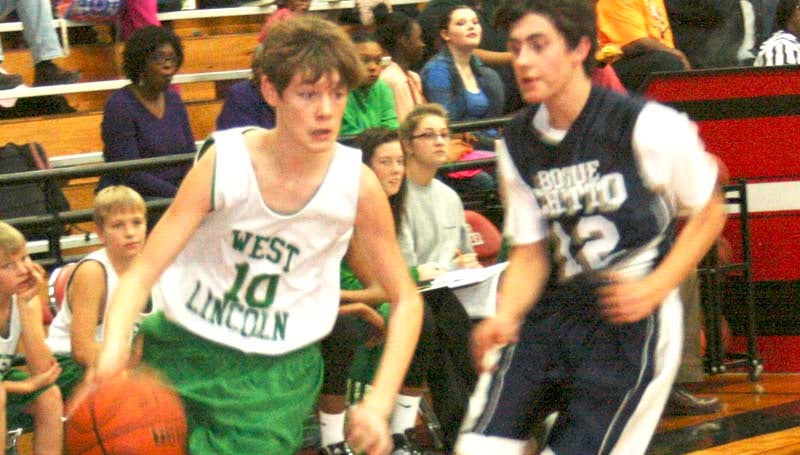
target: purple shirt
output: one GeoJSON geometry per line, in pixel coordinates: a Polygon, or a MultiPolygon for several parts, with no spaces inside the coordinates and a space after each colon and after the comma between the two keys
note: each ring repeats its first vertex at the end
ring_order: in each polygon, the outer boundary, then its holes
{"type": "MultiPolygon", "coordinates": [[[[105,105],[101,129],[104,146],[103,157],[108,162],[148,158],[195,152],[196,148],[186,109],[179,95],[170,88],[165,93],[165,111],[162,118],[157,118],[137,99],[130,86],[126,86],[111,95],[105,105]]],[[[178,187],[190,166],[186,164],[141,171],[136,171],[115,175],[109,174],[101,176],[98,190],[113,185],[126,185],[136,190],[144,197],[174,197],[178,187]]]]}
{"type": "Polygon", "coordinates": [[[275,122],[274,110],[265,102],[259,89],[248,80],[244,80],[233,84],[229,89],[228,94],[221,111],[216,120],[216,126],[218,130],[248,126],[259,126],[268,129],[274,128],[275,122]]]}

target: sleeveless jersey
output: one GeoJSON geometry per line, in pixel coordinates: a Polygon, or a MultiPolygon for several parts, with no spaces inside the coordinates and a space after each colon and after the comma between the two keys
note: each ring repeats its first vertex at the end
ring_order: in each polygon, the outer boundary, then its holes
{"type": "MultiPolygon", "coordinates": [[[[68,291],[64,298],[64,303],[52,322],[48,331],[46,343],[53,353],[65,355],[71,353],[71,334],[72,314],[68,291]]],[[[105,274],[106,297],[103,307],[103,321],[105,321],[112,297],[118,283],[119,278],[117,273],[108,257],[106,248],[102,248],[91,253],[81,260],[76,267],[86,261],[96,261],[103,267],[105,274]]],[[[95,328],[95,342],[103,342],[103,326],[102,322],[95,328]]],[[[151,304],[148,309],[142,313],[142,318],[154,312],[151,304]]],[[[74,272],[67,285],[67,289],[73,280],[74,272]]]]}
{"type": "Polygon", "coordinates": [[[171,266],[163,274],[153,291],[153,298],[160,302],[168,319],[199,336],[244,352],[277,355],[292,351],[321,339],[332,329],[338,310],[339,292],[339,267],[352,234],[358,198],[362,156],[359,151],[338,144],[326,175],[317,191],[303,208],[292,214],[280,214],[269,209],[262,199],[257,180],[243,136],[243,128],[214,133],[217,152],[212,187],[213,208],[171,266]]]}
{"type": "Polygon", "coordinates": [[[640,164],[632,145],[633,128],[645,104],[643,100],[624,96],[594,86],[585,106],[560,143],[552,144],[545,140],[530,140],[541,136],[533,126],[533,118],[539,106],[530,106],[513,120],[505,131],[508,153],[520,177],[531,188],[545,225],[550,244],[551,267],[550,292],[546,292],[543,301],[560,292],[551,292],[563,286],[562,300],[573,300],[575,294],[573,285],[591,284],[596,271],[612,269],[640,278],[650,272],[663,257],[670,245],[676,210],[675,203],[657,188],[650,188],[640,174],[640,164]]]}
{"type": "Polygon", "coordinates": [[[22,327],[18,308],[16,295],[12,295],[11,301],[10,320],[8,325],[9,329],[9,334],[5,337],[0,337],[0,376],[4,377],[11,368],[14,359],[16,354],[22,327]]]}

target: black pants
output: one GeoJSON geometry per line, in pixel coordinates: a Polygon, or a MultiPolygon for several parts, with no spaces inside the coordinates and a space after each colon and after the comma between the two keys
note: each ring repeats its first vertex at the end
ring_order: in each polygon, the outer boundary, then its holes
{"type": "MultiPolygon", "coordinates": [[[[322,389],[322,394],[337,395],[345,395],[348,376],[358,348],[366,342],[368,337],[367,323],[355,315],[338,316],[332,332],[321,342],[321,350],[323,355],[325,371],[322,389]]],[[[425,376],[430,364],[431,354],[435,344],[433,318],[426,305],[424,312],[421,332],[415,353],[403,384],[410,387],[422,387],[425,383],[425,376]]]]}
{"type": "Polygon", "coordinates": [[[649,51],[633,56],[624,57],[617,61],[612,65],[622,83],[630,92],[642,94],[644,90],[647,77],[650,73],[669,71],[681,71],[685,69],[680,59],[674,55],[663,51],[649,51]]]}
{"type": "Polygon", "coordinates": [[[432,310],[435,328],[435,340],[427,376],[434,411],[441,424],[447,449],[452,450],[459,433],[461,423],[467,411],[469,399],[476,384],[478,375],[473,365],[469,349],[469,341],[472,323],[463,306],[455,295],[448,289],[437,289],[423,294],[427,306],[432,310]]]}

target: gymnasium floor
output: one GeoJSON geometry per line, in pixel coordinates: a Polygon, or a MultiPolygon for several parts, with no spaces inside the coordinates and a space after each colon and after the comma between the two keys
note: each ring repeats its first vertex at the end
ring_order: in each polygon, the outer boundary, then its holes
{"type": "MultiPolygon", "coordinates": [[[[709,378],[707,382],[691,390],[701,396],[717,396],[723,403],[723,409],[718,413],[707,416],[679,417],[664,417],[646,455],[678,455],[682,454],[701,455],[793,455],[800,454],[800,374],[764,373],[758,383],[751,383],[745,373],[727,373],[709,378]]],[[[23,437],[19,447],[19,455],[32,454],[30,437],[23,437]]],[[[316,450],[304,450],[297,455],[316,455],[316,450]]],[[[424,437],[423,430],[420,426],[420,436],[424,437]]]]}
{"type": "MultiPolygon", "coordinates": [[[[757,384],[750,382],[746,373],[728,373],[711,377],[699,387],[692,388],[692,392],[702,396],[716,396],[724,403],[721,412],[707,416],[675,417],[663,417],[646,455],[680,455],[684,454],[699,455],[800,455],[800,374],[764,373],[757,384]]],[[[304,450],[297,455],[316,455],[316,451],[304,450]]],[[[420,426],[420,437],[425,437],[420,426]]]]}

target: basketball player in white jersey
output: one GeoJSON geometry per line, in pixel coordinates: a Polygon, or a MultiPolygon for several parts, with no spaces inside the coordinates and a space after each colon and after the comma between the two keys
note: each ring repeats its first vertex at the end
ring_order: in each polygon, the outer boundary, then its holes
{"type": "Polygon", "coordinates": [[[141,256],[122,277],[113,298],[95,376],[95,385],[123,369],[128,355],[128,337],[151,289],[165,311],[142,322],[144,362],[155,367],[182,396],[188,413],[190,453],[195,454],[294,454],[301,440],[302,426],[316,399],[322,379],[322,362],[317,342],[331,330],[337,314],[339,295],[339,264],[351,241],[371,253],[371,258],[347,257],[357,274],[370,266],[389,296],[392,307],[384,355],[371,391],[350,413],[348,439],[354,450],[375,454],[387,453],[391,445],[386,421],[413,354],[421,323],[421,301],[398,249],[388,203],[374,174],[361,163],[360,152],[335,143],[349,90],[359,85],[364,71],[354,46],[339,26],[312,16],[276,23],[264,44],[262,94],[276,112],[276,129],[243,128],[215,134],[215,143],[187,175],[174,201],[152,233],[141,256]]]}

